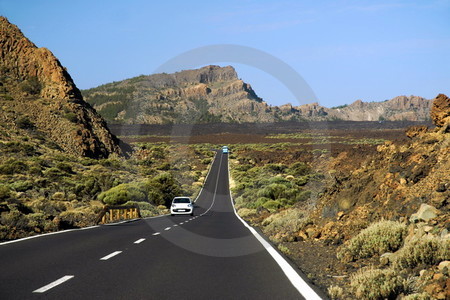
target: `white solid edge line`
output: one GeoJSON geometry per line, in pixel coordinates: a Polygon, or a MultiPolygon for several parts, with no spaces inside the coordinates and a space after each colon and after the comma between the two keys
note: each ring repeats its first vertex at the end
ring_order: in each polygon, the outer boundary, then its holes
{"type": "Polygon", "coordinates": [[[146,240],[144,239],[146,238],[142,238],[137,240],[134,242],[134,244],[138,244],[146,240]]]}
{"type": "Polygon", "coordinates": [[[75,276],[73,275],[67,275],[51,283],[33,291],[33,293],[43,293],[73,278],[75,276]]]}
{"type": "MultiPolygon", "coordinates": [[[[239,216],[234,205],[233,198],[231,193],[231,189],[229,189],[230,196],[231,202],[234,212],[236,216],[250,231],[264,247],[280,267],[291,283],[297,290],[300,294],[308,300],[323,300],[303,279],[281,255],[273,248],[271,244],[266,241],[259,233],[239,216]]],[[[228,162],[228,174],[230,180],[229,163],[229,159],[228,162]]]]}
{"type": "Polygon", "coordinates": [[[99,259],[102,260],[107,260],[123,252],[121,251],[116,251],[108,255],[101,258],[99,259]]]}

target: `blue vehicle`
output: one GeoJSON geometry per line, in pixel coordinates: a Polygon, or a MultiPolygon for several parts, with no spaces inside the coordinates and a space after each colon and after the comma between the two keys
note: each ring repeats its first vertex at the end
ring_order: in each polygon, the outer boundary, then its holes
{"type": "Polygon", "coordinates": [[[222,148],[222,152],[223,154],[227,154],[229,151],[227,146],[223,146],[222,148]]]}

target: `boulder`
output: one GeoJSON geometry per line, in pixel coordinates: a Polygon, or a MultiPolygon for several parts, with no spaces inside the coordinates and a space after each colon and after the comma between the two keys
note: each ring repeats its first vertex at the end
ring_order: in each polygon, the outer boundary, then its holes
{"type": "Polygon", "coordinates": [[[443,127],[446,123],[450,122],[450,98],[443,94],[440,94],[434,99],[430,114],[432,120],[434,124],[438,127],[443,127]]]}
{"type": "Polygon", "coordinates": [[[430,205],[426,204],[422,204],[417,212],[417,213],[411,215],[410,220],[413,223],[417,221],[428,221],[438,216],[439,211],[434,207],[430,205]]]}

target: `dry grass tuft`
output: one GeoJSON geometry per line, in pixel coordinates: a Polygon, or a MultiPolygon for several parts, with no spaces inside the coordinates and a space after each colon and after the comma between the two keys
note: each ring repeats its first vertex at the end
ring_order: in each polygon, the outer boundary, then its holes
{"type": "Polygon", "coordinates": [[[434,236],[427,236],[425,237],[412,239],[403,247],[392,256],[392,261],[393,265],[396,269],[409,268],[414,268],[420,264],[435,265],[441,261],[450,259],[450,240],[444,240],[434,236]]]}
{"type": "Polygon", "coordinates": [[[404,238],[406,234],[406,225],[402,223],[393,221],[382,221],[371,224],[368,228],[363,230],[357,235],[344,244],[338,252],[338,258],[344,261],[350,261],[355,259],[371,257],[376,254],[382,254],[386,252],[392,252],[398,250],[403,244],[404,238]]]}
{"type": "Polygon", "coordinates": [[[383,270],[370,267],[360,270],[351,276],[351,282],[350,284],[354,294],[359,299],[364,299],[371,300],[388,298],[389,299],[395,299],[396,296],[403,292],[405,283],[403,278],[399,276],[394,269],[387,269],[383,270]]]}

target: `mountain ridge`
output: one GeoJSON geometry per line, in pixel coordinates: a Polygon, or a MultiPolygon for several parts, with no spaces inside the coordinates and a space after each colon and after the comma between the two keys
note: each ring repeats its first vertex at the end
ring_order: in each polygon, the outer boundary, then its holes
{"type": "Polygon", "coordinates": [[[82,91],[86,100],[98,110],[101,115],[111,123],[138,124],[202,123],[218,122],[233,123],[267,123],[283,121],[316,121],[337,120],[360,121],[382,121],[386,120],[395,121],[429,121],[429,113],[432,101],[418,96],[399,96],[383,102],[365,102],[358,100],[349,105],[344,105],[333,108],[328,108],[316,103],[312,103],[295,106],[290,103],[279,106],[270,105],[257,95],[250,85],[239,78],[235,69],[231,66],[222,67],[212,65],[192,70],[185,70],[170,74],[164,73],[148,75],[143,75],[103,85],[82,91]]]}

